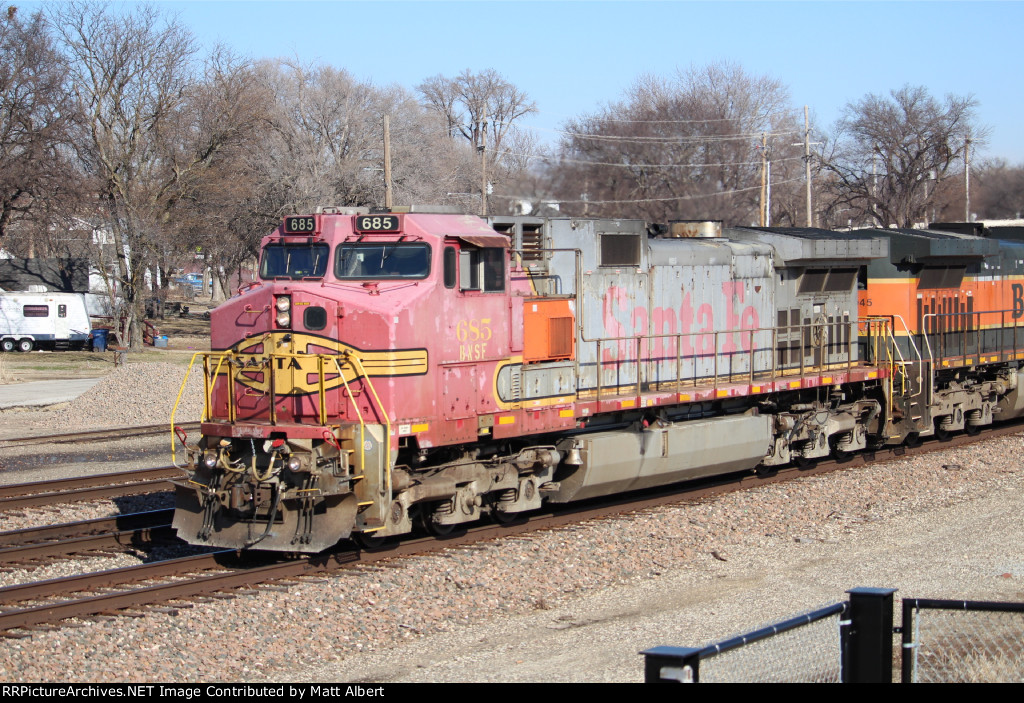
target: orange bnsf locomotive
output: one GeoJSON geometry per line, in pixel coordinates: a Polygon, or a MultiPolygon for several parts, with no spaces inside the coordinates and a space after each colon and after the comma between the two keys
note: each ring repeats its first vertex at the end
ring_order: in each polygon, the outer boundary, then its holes
{"type": "Polygon", "coordinates": [[[563,503],[713,475],[768,468],[982,425],[1024,412],[1017,395],[1019,359],[1024,348],[1013,298],[1020,261],[989,240],[923,232],[726,229],[715,223],[512,217],[483,218],[418,210],[381,212],[329,208],[289,218],[263,241],[258,280],[211,313],[212,352],[201,355],[207,402],[199,440],[186,444],[188,478],[178,482],[174,527],[191,544],[315,553],[349,536],[365,544],[421,528],[437,534],[486,516],[502,522],[547,503],[563,503]]]}

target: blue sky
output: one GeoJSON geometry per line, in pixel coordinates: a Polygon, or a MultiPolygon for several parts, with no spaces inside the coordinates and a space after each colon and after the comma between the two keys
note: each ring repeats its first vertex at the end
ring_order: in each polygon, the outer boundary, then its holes
{"type": "MultiPolygon", "coordinates": [[[[221,42],[253,58],[282,56],[329,63],[380,85],[397,83],[411,90],[427,76],[493,68],[530,95],[541,112],[527,123],[547,142],[566,118],[590,112],[619,97],[640,74],[670,75],[680,68],[722,60],[739,63],[748,73],[775,77],[789,87],[794,107],[810,106],[815,123],[829,129],[848,102],[910,84],[927,86],[934,96],[974,94],[981,123],[991,128],[989,144],[980,156],[1002,157],[1014,164],[1024,163],[1024,148],[1021,31],[1024,26],[1024,2],[679,2],[625,2],[582,0],[574,2],[386,2],[195,0],[154,3],[177,16],[206,43],[221,42]]],[[[37,2],[16,3],[32,10],[37,2]]]]}

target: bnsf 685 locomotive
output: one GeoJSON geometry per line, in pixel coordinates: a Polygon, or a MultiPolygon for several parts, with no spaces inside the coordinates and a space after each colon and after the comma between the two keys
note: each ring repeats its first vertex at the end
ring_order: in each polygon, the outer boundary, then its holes
{"type": "Polygon", "coordinates": [[[811,460],[942,431],[980,426],[1023,410],[1016,396],[1019,337],[1014,317],[964,305],[967,296],[998,309],[1012,293],[1009,282],[996,292],[980,268],[1000,247],[978,250],[973,238],[893,232],[837,233],[808,230],[723,229],[715,223],[674,222],[660,227],[632,220],[492,218],[414,211],[390,212],[324,209],[316,214],[290,217],[263,242],[258,281],[211,313],[212,352],[203,356],[207,407],[198,442],[186,442],[189,478],[178,483],[174,525],[183,538],[196,544],[289,551],[320,551],[349,536],[365,541],[424,528],[438,534],[486,516],[503,521],[548,502],[567,502],[700,477],[811,460]],[[952,294],[968,273],[973,265],[979,293],[952,294]]]}

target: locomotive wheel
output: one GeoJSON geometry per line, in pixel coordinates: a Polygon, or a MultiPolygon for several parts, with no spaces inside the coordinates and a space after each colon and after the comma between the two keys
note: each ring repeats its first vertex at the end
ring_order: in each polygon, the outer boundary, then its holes
{"type": "Polygon", "coordinates": [[[353,541],[361,548],[367,550],[373,550],[382,547],[386,541],[388,537],[371,533],[365,533],[359,532],[352,535],[353,541]]]}
{"type": "Polygon", "coordinates": [[[921,445],[921,439],[919,433],[915,432],[910,432],[904,440],[904,445],[909,448],[915,448],[921,445]]]}
{"type": "Polygon", "coordinates": [[[837,462],[843,462],[847,461],[852,458],[852,453],[838,448],[833,448],[833,456],[837,462]]]}
{"type": "Polygon", "coordinates": [[[432,535],[436,537],[442,537],[449,536],[454,530],[456,526],[451,524],[443,524],[435,522],[428,518],[425,522],[427,531],[432,535]]]}
{"type": "Polygon", "coordinates": [[[811,468],[815,463],[813,459],[802,456],[795,456],[793,459],[797,467],[802,470],[811,468]]]}
{"type": "Polygon", "coordinates": [[[949,441],[952,435],[951,431],[943,429],[940,427],[936,427],[935,432],[935,437],[940,441],[944,442],[949,441]]]}
{"type": "Polygon", "coordinates": [[[457,525],[449,524],[442,524],[435,522],[432,518],[432,510],[427,506],[418,506],[418,511],[415,517],[415,522],[423,532],[436,537],[444,537],[450,535],[457,525]]]}
{"type": "Polygon", "coordinates": [[[521,513],[510,513],[492,508],[490,514],[493,521],[498,524],[503,525],[510,524],[516,521],[521,517],[521,513]]]}
{"type": "Polygon", "coordinates": [[[972,436],[977,436],[981,431],[982,427],[979,425],[974,425],[966,424],[965,427],[965,431],[967,435],[972,436]]]}

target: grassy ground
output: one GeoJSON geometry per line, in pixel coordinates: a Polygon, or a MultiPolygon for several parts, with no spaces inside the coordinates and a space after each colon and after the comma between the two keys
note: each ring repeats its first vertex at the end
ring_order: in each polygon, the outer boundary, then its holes
{"type": "MultiPolygon", "coordinates": [[[[102,377],[114,370],[116,354],[109,350],[105,352],[79,351],[48,352],[44,351],[0,353],[0,383],[13,383],[44,380],[102,377]]],[[[145,347],[141,352],[129,352],[126,356],[127,363],[148,363],[159,362],[186,365],[196,351],[209,350],[209,320],[202,319],[201,314],[207,310],[206,305],[189,302],[190,310],[198,314],[182,317],[169,315],[163,319],[152,320],[159,334],[168,336],[168,348],[145,347]]]]}

